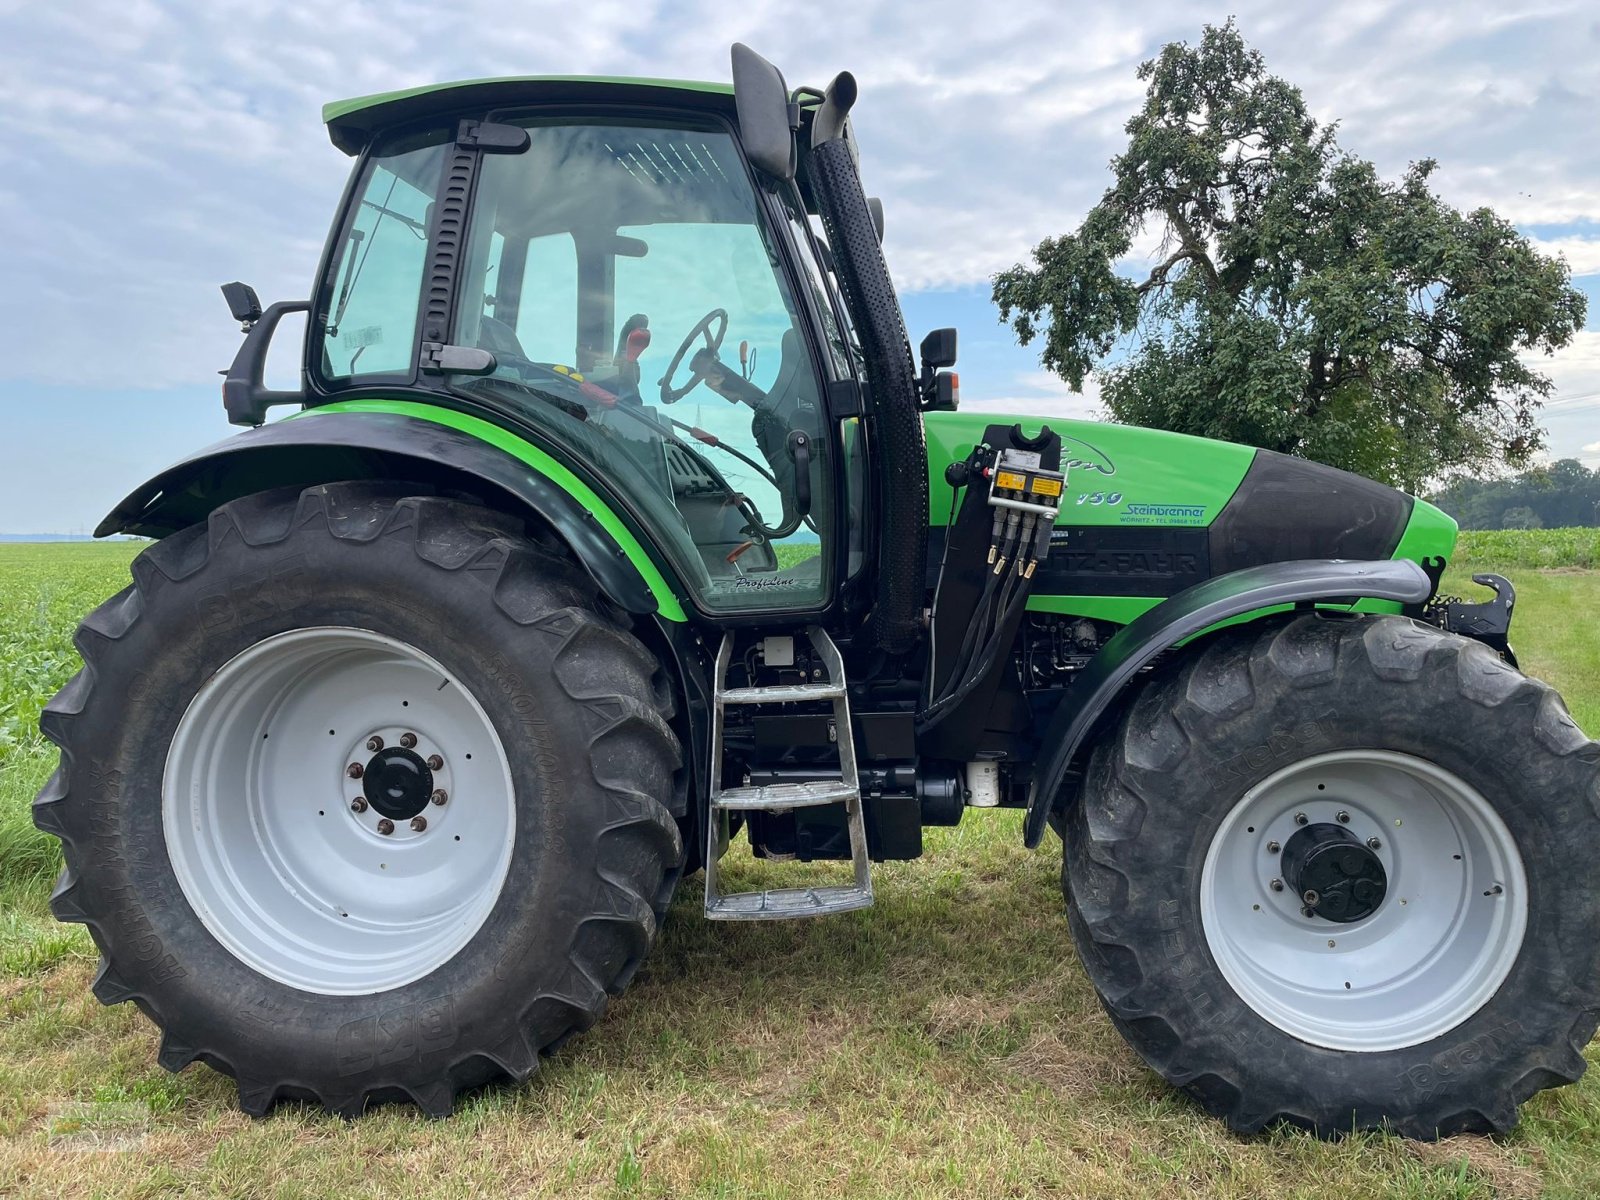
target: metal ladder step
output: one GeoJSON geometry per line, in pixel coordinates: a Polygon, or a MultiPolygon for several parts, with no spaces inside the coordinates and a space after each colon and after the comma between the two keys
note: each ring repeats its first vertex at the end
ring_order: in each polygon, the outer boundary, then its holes
{"type": "Polygon", "coordinates": [[[762,687],[736,688],[719,691],[718,698],[725,704],[772,704],[793,702],[835,700],[843,698],[846,694],[843,686],[832,682],[762,687]]]}
{"type": "Polygon", "coordinates": [[[776,811],[849,802],[859,797],[857,785],[840,780],[812,780],[725,789],[716,799],[715,807],[722,810],[737,811],[776,811]]]}
{"type": "Polygon", "coordinates": [[[843,659],[824,629],[814,625],[804,632],[826,669],[827,681],[762,687],[727,688],[726,683],[734,645],[733,633],[726,634],[716,657],[709,799],[712,819],[708,821],[705,878],[705,915],[711,919],[752,920],[809,917],[849,911],[872,905],[873,897],[864,817],[856,763],[843,659]],[[854,883],[791,887],[755,892],[722,894],[718,890],[718,851],[726,820],[720,815],[733,812],[775,812],[840,803],[845,807],[854,883]],[[726,710],[729,705],[776,705],[805,701],[831,701],[838,759],[836,777],[723,789],[721,776],[726,710]]]}
{"type": "Polygon", "coordinates": [[[719,896],[712,907],[707,908],[707,916],[714,919],[751,920],[815,916],[856,910],[870,906],[874,902],[871,890],[848,885],[825,886],[776,889],[759,892],[736,893],[719,896]]]}

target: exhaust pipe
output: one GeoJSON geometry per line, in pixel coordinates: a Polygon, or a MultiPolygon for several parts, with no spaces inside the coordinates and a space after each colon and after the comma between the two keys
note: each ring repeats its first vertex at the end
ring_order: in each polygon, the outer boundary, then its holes
{"type": "Polygon", "coordinates": [[[824,99],[813,119],[811,141],[813,147],[844,136],[845,124],[849,112],[858,98],[858,85],[853,75],[847,71],[841,73],[829,84],[824,93],[824,99]]]}
{"type": "Polygon", "coordinates": [[[914,362],[900,307],[882,254],[871,207],[861,185],[854,148],[845,136],[846,118],[857,97],[856,79],[845,71],[830,84],[812,122],[812,146],[806,168],[846,299],[856,320],[870,379],[871,432],[879,447],[882,467],[872,475],[878,532],[879,591],[868,624],[868,634],[882,649],[895,654],[911,650],[922,638],[929,503],[927,455],[914,362]]]}

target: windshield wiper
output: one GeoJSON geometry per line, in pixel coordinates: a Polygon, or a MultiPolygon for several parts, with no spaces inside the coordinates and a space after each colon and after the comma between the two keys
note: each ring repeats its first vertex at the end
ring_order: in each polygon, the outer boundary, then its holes
{"type": "Polygon", "coordinates": [[[416,232],[421,240],[426,240],[427,234],[426,226],[419,220],[384,205],[364,198],[360,203],[364,206],[371,208],[382,214],[396,219],[416,232]]]}
{"type": "Polygon", "coordinates": [[[501,376],[481,376],[462,383],[449,384],[453,390],[472,391],[474,385],[493,385],[509,391],[534,397],[556,408],[577,420],[587,422],[589,411],[581,404],[520,380],[514,380],[501,376]]]}

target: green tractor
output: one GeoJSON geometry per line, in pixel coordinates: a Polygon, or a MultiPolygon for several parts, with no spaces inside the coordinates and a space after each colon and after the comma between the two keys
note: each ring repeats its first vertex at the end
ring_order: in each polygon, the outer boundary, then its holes
{"type": "Polygon", "coordinates": [[[929,333],[916,364],[881,251],[882,207],[863,193],[850,123],[854,78],[791,91],[771,63],[735,45],[732,84],[519,77],[420,88],[329,105],[328,131],[356,165],[308,300],[262,306],[243,284],[223,289],[246,335],[222,389],[236,436],[185,459],[132,492],[96,531],[149,536],[128,588],[86,617],[75,639],[85,664],[41,719],[62,760],[33,811],[66,853],[54,914],[87,925],[104,957],[93,990],[104,1003],[135,1002],[162,1031],[159,1062],[174,1071],[197,1059],[234,1077],[247,1113],[299,1098],[347,1115],[395,1099],[442,1117],[463,1088],[528,1074],[634,978],[685,875],[702,871],[707,919],[823,917],[873,903],[872,863],[918,857],[926,826],[955,825],[971,809],[1023,809],[1026,845],[1061,836],[1066,913],[1087,973],[1120,1031],[1153,1068],[1239,1131],[1283,1120],[1323,1133],[1385,1126],[1419,1138],[1511,1127],[1523,1099],[1579,1077],[1600,1010],[1600,755],[1550,688],[1519,673],[1506,636],[1515,593],[1497,576],[1482,604],[1437,595],[1456,526],[1428,503],[1335,469],[1250,448],[1124,426],[957,411],[954,330],[929,333]],[[299,389],[270,390],[262,372],[275,325],[294,311],[308,319],[299,389]],[[718,863],[739,835],[794,886],[753,893],[727,890],[718,863]]]}

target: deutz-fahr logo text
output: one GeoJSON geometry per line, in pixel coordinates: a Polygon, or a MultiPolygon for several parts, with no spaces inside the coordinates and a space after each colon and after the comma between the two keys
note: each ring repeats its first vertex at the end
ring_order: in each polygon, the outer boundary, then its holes
{"type": "Polygon", "coordinates": [[[1105,476],[1114,476],[1116,472],[1115,465],[1108,455],[1089,443],[1073,437],[1063,436],[1061,440],[1062,444],[1062,469],[1070,474],[1073,471],[1093,471],[1105,476]]]}

